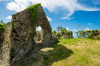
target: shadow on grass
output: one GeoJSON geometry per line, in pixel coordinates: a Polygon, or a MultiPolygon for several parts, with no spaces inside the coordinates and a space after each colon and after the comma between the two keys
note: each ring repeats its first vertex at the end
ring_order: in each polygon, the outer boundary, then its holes
{"type": "Polygon", "coordinates": [[[74,52],[62,45],[55,45],[48,48],[54,48],[54,49],[43,53],[43,66],[50,66],[55,62],[63,60],[64,59],[66,59],[74,52]]]}
{"type": "Polygon", "coordinates": [[[21,60],[15,64],[11,66],[50,66],[55,62],[60,61],[64,59],[67,59],[73,52],[69,49],[62,45],[56,45],[58,44],[54,45],[53,45],[49,47],[43,48],[44,51],[42,51],[42,49],[35,52],[30,55],[32,56],[28,55],[30,56],[26,56],[21,60]],[[48,50],[51,49],[53,50],[48,50]],[[47,48],[47,49],[46,50],[46,48],[47,48]]]}

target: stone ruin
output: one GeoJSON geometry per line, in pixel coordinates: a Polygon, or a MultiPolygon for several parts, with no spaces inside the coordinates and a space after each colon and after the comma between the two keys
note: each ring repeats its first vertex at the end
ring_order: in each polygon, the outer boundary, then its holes
{"type": "Polygon", "coordinates": [[[71,31],[66,31],[61,33],[62,36],[60,38],[59,33],[57,33],[53,34],[53,37],[57,39],[72,39],[73,37],[73,32],[71,31]]]}
{"type": "Polygon", "coordinates": [[[34,50],[32,51],[38,50],[44,47],[49,46],[57,42],[57,38],[56,40],[53,36],[52,38],[52,30],[47,18],[45,12],[43,10],[42,6],[39,4],[33,6],[32,5],[30,9],[32,10],[31,8],[36,9],[36,11],[34,11],[36,16],[35,17],[34,16],[32,13],[33,12],[27,9],[25,9],[25,10],[13,15],[12,16],[12,22],[7,23],[6,28],[4,34],[4,40],[2,46],[2,66],[11,66],[16,62],[23,58],[26,54],[32,50],[34,50]],[[36,27],[39,27],[37,26],[41,26],[43,34],[42,33],[42,38],[40,42],[36,43],[34,39],[36,31],[36,27]],[[35,18],[34,20],[33,17],[35,18]]]}
{"type": "Polygon", "coordinates": [[[66,32],[68,33],[62,33],[62,39],[69,39],[73,38],[73,32],[71,31],[66,32]]]}

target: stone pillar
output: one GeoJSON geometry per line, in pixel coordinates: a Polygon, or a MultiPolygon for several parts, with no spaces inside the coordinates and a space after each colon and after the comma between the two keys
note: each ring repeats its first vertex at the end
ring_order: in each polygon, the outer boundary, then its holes
{"type": "Polygon", "coordinates": [[[4,39],[5,37],[2,47],[3,45],[2,50],[2,66],[10,66],[10,56],[11,44],[11,36],[12,28],[12,24],[11,23],[7,23],[4,35],[4,39]]]}

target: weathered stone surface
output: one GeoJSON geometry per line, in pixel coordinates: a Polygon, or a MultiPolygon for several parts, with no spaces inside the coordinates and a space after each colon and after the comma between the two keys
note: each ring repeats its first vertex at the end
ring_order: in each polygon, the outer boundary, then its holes
{"type": "Polygon", "coordinates": [[[52,36],[55,37],[53,38],[60,39],[59,35],[57,33],[52,36]]]}
{"type": "Polygon", "coordinates": [[[69,39],[73,38],[73,33],[71,32],[67,33],[63,33],[62,35],[62,39],[69,39]]]}
{"type": "Polygon", "coordinates": [[[36,31],[36,33],[34,39],[36,43],[41,41],[42,39],[42,37],[39,31],[36,31]]]}
{"type": "Polygon", "coordinates": [[[12,16],[13,20],[12,26],[13,26],[12,30],[11,41],[11,63],[13,63],[17,61],[21,58],[29,51],[30,51],[33,46],[34,43],[35,45],[34,40],[32,40],[31,34],[34,30],[33,31],[34,28],[31,24],[31,13],[30,12],[25,10],[25,11],[20,12],[12,16]]]}
{"type": "Polygon", "coordinates": [[[6,28],[5,35],[5,39],[3,45],[2,60],[3,60],[2,63],[3,66],[8,66],[15,65],[13,64],[23,58],[26,54],[33,50],[33,52],[42,48],[46,46],[49,46],[53,44],[57,41],[56,39],[52,37],[52,33],[51,32],[52,30],[47,18],[46,17],[46,16],[41,5],[39,6],[38,7],[37,12],[37,16],[36,23],[33,22],[32,24],[32,18],[31,14],[32,15],[30,11],[29,10],[25,10],[13,15],[12,18],[13,19],[12,23],[8,23],[6,28]],[[41,26],[43,33],[43,37],[41,38],[43,38],[40,43],[36,43],[33,39],[35,36],[36,31],[36,27],[39,27],[37,26],[41,26]],[[12,25],[12,29],[11,27],[12,25]]]}
{"type": "Polygon", "coordinates": [[[5,29],[4,31],[0,32],[0,40],[1,42],[4,38],[4,33],[5,29]]]}
{"type": "Polygon", "coordinates": [[[2,51],[2,45],[4,38],[4,31],[3,31],[1,32],[0,33],[0,65],[1,63],[2,58],[1,60],[2,51]]]}
{"type": "Polygon", "coordinates": [[[1,59],[1,55],[2,49],[2,45],[4,38],[4,31],[6,30],[4,30],[0,32],[0,61],[1,59]]]}
{"type": "Polygon", "coordinates": [[[10,53],[11,47],[11,38],[10,38],[12,30],[12,24],[10,23],[9,22],[6,26],[5,33],[4,34],[4,38],[5,38],[3,43],[2,50],[2,66],[10,66],[10,55],[11,51],[10,53]]]}

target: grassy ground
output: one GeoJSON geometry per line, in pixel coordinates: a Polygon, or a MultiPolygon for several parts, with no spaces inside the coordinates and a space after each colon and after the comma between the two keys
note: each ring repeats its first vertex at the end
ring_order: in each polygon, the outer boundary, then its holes
{"type": "Polygon", "coordinates": [[[36,60],[30,65],[35,66],[100,66],[100,40],[95,40],[84,38],[82,39],[63,39],[59,40],[59,43],[54,45],[50,47],[47,47],[42,49],[38,52],[35,53],[37,53],[36,58],[33,58],[33,60],[36,60]]]}

